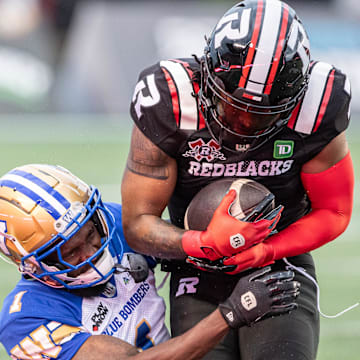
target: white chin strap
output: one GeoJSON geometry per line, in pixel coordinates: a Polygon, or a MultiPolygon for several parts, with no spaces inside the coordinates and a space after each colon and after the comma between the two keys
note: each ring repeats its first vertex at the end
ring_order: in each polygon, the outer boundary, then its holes
{"type": "MultiPolygon", "coordinates": [[[[98,261],[94,264],[97,270],[97,271],[93,268],[88,269],[87,271],[74,278],[69,276],[66,273],[55,275],[60,279],[68,284],[72,286],[81,285],[87,284],[95,282],[103,277],[104,279],[96,283],[96,285],[101,284],[105,282],[109,279],[109,276],[105,277],[114,267],[115,263],[107,245],[104,250],[101,256],[98,261]]],[[[58,271],[58,267],[43,265],[45,269],[50,272],[58,271]]]]}

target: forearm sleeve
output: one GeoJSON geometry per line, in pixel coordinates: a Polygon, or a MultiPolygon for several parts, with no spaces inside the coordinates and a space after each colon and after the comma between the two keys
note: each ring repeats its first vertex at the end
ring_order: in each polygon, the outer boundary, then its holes
{"type": "Polygon", "coordinates": [[[349,152],[344,158],[333,166],[323,172],[312,174],[302,172],[301,177],[304,187],[311,202],[311,212],[266,241],[273,246],[274,252],[274,260],[298,255],[313,250],[338,237],[346,228],[349,223],[352,211],[353,201],[354,177],[353,166],[350,154],[349,152]]]}

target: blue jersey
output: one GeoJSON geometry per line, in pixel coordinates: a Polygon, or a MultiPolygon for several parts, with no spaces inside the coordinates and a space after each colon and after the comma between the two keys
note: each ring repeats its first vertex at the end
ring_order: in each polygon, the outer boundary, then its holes
{"type": "MultiPolygon", "coordinates": [[[[0,340],[13,359],[53,359],[66,360],[72,358],[89,336],[104,334],[119,338],[137,347],[144,349],[169,339],[169,333],[164,323],[165,305],[163,300],[156,292],[153,270],[144,282],[136,283],[127,271],[113,275],[102,294],[98,296],[88,297],[81,297],[62,289],[54,289],[35,280],[27,280],[23,278],[19,281],[15,288],[5,299],[0,317],[0,340]]],[[[116,237],[122,244],[124,251],[121,263],[124,267],[128,266],[127,253],[133,252],[127,244],[124,238],[121,225],[121,205],[108,203],[106,205],[113,214],[116,220],[116,237]]],[[[110,250],[114,256],[118,244],[115,243],[110,250]]]]}

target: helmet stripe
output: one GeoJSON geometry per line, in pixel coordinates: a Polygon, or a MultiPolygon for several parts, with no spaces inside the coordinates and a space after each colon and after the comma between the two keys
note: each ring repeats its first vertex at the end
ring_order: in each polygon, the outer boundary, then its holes
{"type": "Polygon", "coordinates": [[[31,199],[44,209],[56,220],[61,216],[59,212],[42,198],[36,193],[24,186],[17,182],[10,180],[0,180],[0,186],[3,186],[15,189],[19,192],[23,194],[31,199]]]}
{"type": "Polygon", "coordinates": [[[30,173],[20,170],[15,169],[8,174],[18,175],[32,182],[40,187],[52,196],[58,201],[66,208],[70,207],[70,203],[69,202],[62,194],[57,191],[47,183],[46,182],[30,173]]]}
{"type": "Polygon", "coordinates": [[[258,45],[254,44],[257,48],[246,89],[251,92],[259,93],[263,93],[264,88],[274,54],[276,45],[278,40],[278,32],[273,30],[275,24],[281,24],[282,3],[279,1],[266,1],[265,6],[263,25],[261,31],[258,45]]]}
{"type": "Polygon", "coordinates": [[[256,44],[257,44],[260,31],[261,24],[263,12],[263,0],[259,0],[258,2],[256,15],[253,35],[251,41],[251,45],[249,48],[247,56],[244,65],[242,74],[240,78],[239,85],[240,88],[244,88],[248,77],[249,72],[251,67],[255,52],[256,44]]]}
{"type": "Polygon", "coordinates": [[[58,192],[42,180],[31,174],[20,170],[14,170],[4,176],[0,179],[0,185],[14,188],[21,193],[30,198],[40,206],[44,208],[51,216],[57,219],[70,207],[70,203],[58,192]]]}
{"type": "Polygon", "coordinates": [[[271,68],[268,80],[266,82],[267,84],[265,90],[265,94],[270,94],[275,76],[277,72],[279,65],[282,51],[283,51],[285,45],[285,41],[286,31],[288,24],[289,10],[287,6],[283,6],[283,17],[281,26],[280,30],[280,34],[277,42],[277,46],[271,67],[271,68]]]}

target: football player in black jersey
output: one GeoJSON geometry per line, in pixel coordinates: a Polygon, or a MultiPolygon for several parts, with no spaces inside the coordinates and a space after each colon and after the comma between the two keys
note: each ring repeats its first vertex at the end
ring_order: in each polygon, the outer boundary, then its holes
{"type": "MultiPolygon", "coordinates": [[[[333,66],[310,58],[310,45],[305,29],[293,9],[283,2],[276,0],[244,0],[227,11],[217,24],[208,40],[202,57],[164,60],[142,71],[132,99],[131,114],[135,123],[127,165],[122,184],[123,216],[124,231],[131,246],[139,252],[171,260],[164,265],[172,273],[170,285],[171,323],[172,336],[181,334],[213,310],[220,301],[230,293],[237,279],[270,263],[274,269],[284,269],[289,263],[302,268],[315,279],[314,263],[309,252],[338,237],[347,228],[352,210],[354,181],[352,163],[345,134],[349,122],[350,84],[345,74],[333,66]],[[249,223],[231,218],[227,211],[236,194],[230,190],[215,213],[206,231],[184,230],[183,219],[187,206],[195,194],[206,185],[223,177],[248,177],[265,185],[276,197],[277,204],[285,205],[281,217],[249,223]],[[185,262],[188,255],[213,261],[221,259],[225,265],[233,265],[227,273],[200,271],[185,262]],[[238,233],[244,238],[243,246],[235,247],[229,238],[238,233]],[[172,224],[162,220],[161,216],[167,205],[172,224]],[[269,229],[278,222],[277,233],[269,237],[269,229]]],[[[299,273],[296,277],[302,286],[298,309],[290,314],[266,320],[251,327],[233,331],[204,359],[307,359],[315,359],[319,340],[319,317],[316,305],[316,289],[312,280],[299,273]]]]}

